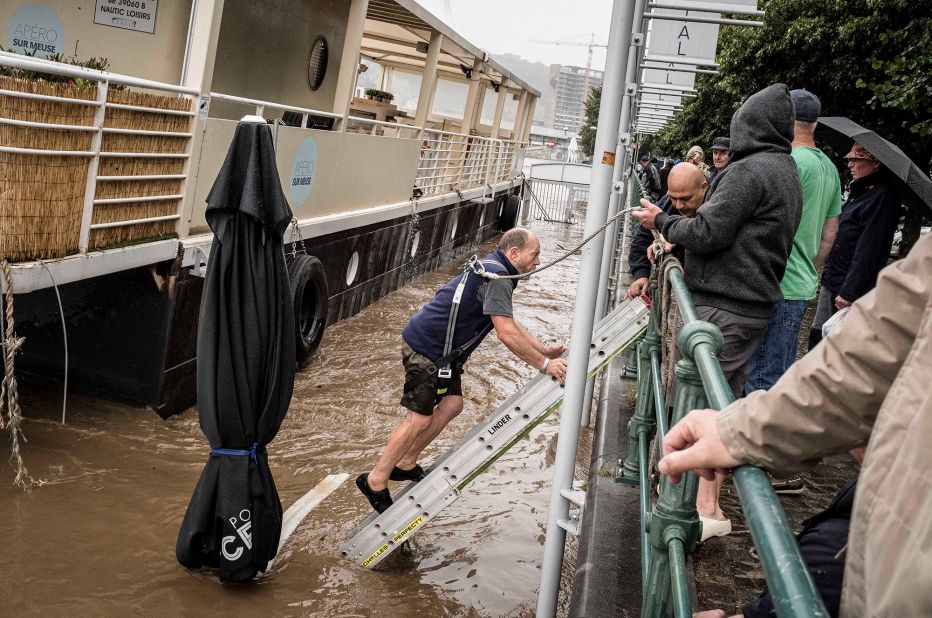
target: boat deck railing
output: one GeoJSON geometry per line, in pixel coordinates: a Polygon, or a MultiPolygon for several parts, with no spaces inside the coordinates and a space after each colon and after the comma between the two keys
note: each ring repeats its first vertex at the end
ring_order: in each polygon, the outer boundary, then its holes
{"type": "Polygon", "coordinates": [[[79,253],[86,253],[91,247],[93,231],[169,222],[177,222],[180,218],[191,153],[191,140],[199,93],[194,89],[0,51],[0,65],[24,71],[56,75],[68,78],[74,83],[96,84],[95,98],[81,98],[0,88],[0,95],[21,101],[40,101],[57,111],[60,122],[43,122],[26,119],[13,103],[0,121],[8,130],[8,139],[33,146],[0,145],[0,153],[36,156],[48,160],[50,166],[61,166],[59,157],[88,160],[83,194],[84,198],[77,243],[79,253]],[[120,122],[111,122],[111,117],[129,114],[186,118],[182,130],[155,130],[117,126],[120,122]],[[153,216],[137,216],[115,221],[111,216],[94,217],[103,210],[119,211],[121,206],[129,207],[146,203],[177,204],[170,213],[153,216]],[[132,87],[169,95],[147,99],[145,105],[111,101],[111,90],[132,87]],[[152,172],[141,174],[101,173],[103,160],[107,162],[110,169],[131,168],[135,162],[157,169],[169,165],[169,160],[182,161],[169,172],[152,172]],[[80,149],[35,147],[39,140],[33,135],[51,130],[67,137],[57,140],[59,144],[80,142],[88,145],[80,149]],[[145,144],[173,144],[169,147],[143,150],[124,144],[120,149],[104,150],[103,145],[119,141],[117,136],[136,136],[145,144]],[[90,107],[95,111],[87,124],[79,124],[65,111],[90,107]],[[130,191],[123,190],[118,197],[106,197],[111,193],[106,186],[98,192],[98,185],[107,184],[113,186],[119,183],[136,183],[130,191]],[[159,192],[157,188],[166,186],[181,187],[170,193],[159,192]],[[177,102],[178,97],[188,100],[182,106],[166,104],[177,102]],[[178,140],[187,141],[179,149],[178,140]],[[88,140],[80,140],[81,135],[90,136],[88,140]],[[114,163],[120,158],[125,164],[114,163]]]}
{"type": "Polygon", "coordinates": [[[301,114],[300,126],[306,126],[310,117],[334,118],[333,130],[391,138],[420,140],[420,146],[415,179],[415,185],[425,197],[460,191],[507,181],[516,174],[517,156],[524,143],[476,135],[469,135],[430,128],[348,115],[344,117],[330,112],[211,92],[210,98],[254,107],[256,115],[264,116],[267,110],[289,111],[301,114]]]}
{"type": "MultiPolygon", "coordinates": [[[[201,93],[196,89],[0,51],[0,66],[30,74],[52,74],[80,87],[21,88],[14,81],[0,87],[0,97],[12,102],[0,119],[0,130],[4,135],[0,150],[8,165],[33,165],[33,158],[39,157],[39,167],[61,167],[62,159],[85,160],[80,179],[68,178],[73,187],[69,196],[53,198],[77,204],[67,215],[74,218],[74,241],[63,227],[61,247],[49,248],[41,243],[42,223],[23,223],[22,236],[35,245],[9,255],[13,263],[40,257],[48,259],[87,254],[96,250],[145,243],[172,233],[181,237],[187,229],[183,222],[186,186],[192,173],[193,137],[198,118],[208,118],[210,98],[243,105],[264,118],[267,110],[301,113],[301,126],[307,126],[309,118],[332,119],[331,130],[421,141],[416,161],[415,197],[430,197],[487,187],[490,195],[495,185],[515,179],[524,145],[514,141],[451,132],[337,114],[326,111],[218,93],[201,93]],[[53,114],[45,118],[27,114],[19,109],[30,102],[51,107],[53,114]],[[126,115],[135,115],[136,125],[127,127],[126,115]]],[[[19,196],[18,203],[33,200],[37,206],[24,215],[38,220],[59,215],[43,212],[27,185],[42,181],[41,173],[34,179],[18,179],[24,186],[6,193],[19,196]]]]}
{"type": "MultiPolygon", "coordinates": [[[[690,410],[706,408],[724,409],[734,398],[716,357],[724,341],[718,327],[699,319],[684,280],[683,267],[672,257],[655,264],[651,282],[651,313],[647,332],[636,348],[637,387],[634,415],[629,423],[629,454],[620,469],[617,481],[640,486],[642,616],[649,617],[672,615],[687,618],[698,608],[691,608],[686,561],[687,555],[695,550],[701,534],[701,523],[696,510],[698,477],[690,471],[675,486],[664,476],[660,481],[659,499],[651,506],[658,475],[653,473],[667,429],[677,424],[690,410]],[[668,407],[668,394],[672,389],[672,413],[668,407]]],[[[803,560],[779,500],[765,471],[748,465],[734,469],[734,479],[745,516],[778,616],[828,616],[803,560]]],[[[646,193],[632,174],[631,204],[637,204],[646,193]]]]}

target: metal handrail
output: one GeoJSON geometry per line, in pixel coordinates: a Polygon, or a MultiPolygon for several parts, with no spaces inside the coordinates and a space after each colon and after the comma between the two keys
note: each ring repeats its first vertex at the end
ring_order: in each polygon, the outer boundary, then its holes
{"type": "Polygon", "coordinates": [[[47,129],[85,133],[92,136],[90,146],[81,150],[59,150],[0,145],[0,152],[36,156],[78,157],[89,160],[86,178],[78,242],[78,252],[84,253],[91,249],[91,231],[109,227],[170,220],[181,221],[182,200],[177,197],[185,191],[192,158],[192,139],[198,116],[199,103],[204,99],[251,106],[262,116],[266,109],[296,112],[303,115],[302,126],[309,116],[333,118],[337,131],[345,132],[351,123],[373,127],[393,128],[410,133],[423,144],[416,163],[415,183],[425,197],[483,187],[491,187],[512,180],[521,142],[476,136],[351,116],[320,110],[214,92],[202,93],[197,89],[70,65],[50,60],[0,51],[0,65],[31,71],[82,79],[96,84],[96,97],[84,99],[0,89],[0,95],[35,99],[86,106],[94,109],[93,121],[87,125],[57,124],[32,120],[2,119],[2,124],[29,129],[47,129]],[[177,200],[178,208],[172,216],[133,219],[126,222],[94,223],[95,205],[153,201],[158,198],[177,200]],[[131,177],[124,175],[98,175],[99,163],[102,158],[151,158],[184,160],[181,174],[150,174],[131,177]],[[132,129],[104,126],[108,108],[183,116],[187,118],[186,128],[175,131],[132,129]],[[165,196],[143,196],[120,198],[97,198],[97,181],[136,180],[168,180],[181,180],[180,190],[165,196]],[[179,152],[103,151],[105,133],[177,138],[186,140],[185,149],[179,152]],[[176,94],[190,102],[184,109],[171,109],[108,101],[109,87],[117,84],[176,94]]]}
{"type": "MultiPolygon", "coordinates": [[[[758,550],[762,566],[779,616],[811,616],[828,615],[807,568],[779,500],[766,473],[759,468],[746,465],[734,470],[735,483],[752,538],[758,550]]],[[[686,347],[691,349],[693,360],[697,366],[710,407],[721,411],[733,401],[733,396],[719,364],[714,343],[697,336],[693,345],[687,338],[686,347]]],[[[670,277],[678,305],[695,311],[680,269],[670,269],[670,277]]],[[[696,319],[689,319],[683,311],[684,329],[693,326],[716,327],[696,319]]],[[[700,329],[694,329],[697,335],[701,335],[700,329]]]]}
{"type": "Polygon", "coordinates": [[[213,100],[217,100],[257,107],[257,109],[266,107],[284,111],[291,111],[303,114],[332,118],[342,120],[342,115],[331,112],[302,107],[281,103],[272,102],[256,99],[231,95],[215,92],[210,92],[208,96],[213,100]]]}
{"type": "Polygon", "coordinates": [[[0,57],[5,65],[25,70],[46,73],[98,82],[107,82],[127,86],[143,88],[190,95],[198,95],[199,91],[193,88],[104,71],[76,66],[36,57],[29,57],[14,53],[4,51],[0,51],[0,57]]]}
{"type": "MultiPolygon", "coordinates": [[[[666,409],[660,377],[662,302],[653,302],[647,334],[638,346],[636,363],[638,376],[635,412],[629,424],[629,453],[621,468],[618,481],[640,486],[642,545],[642,616],[674,615],[685,618],[691,615],[687,585],[686,556],[695,549],[701,529],[695,503],[698,480],[694,472],[687,473],[677,486],[662,478],[660,496],[651,510],[647,511],[652,488],[648,478],[648,455],[652,439],[663,439],[666,409]]],[[[778,616],[828,616],[827,612],[801,555],[784,512],[767,475],[761,469],[746,465],[733,470],[740,500],[778,616]]],[[[716,355],[724,340],[715,325],[700,320],[683,277],[682,267],[675,264],[664,269],[683,322],[677,341],[682,358],[676,365],[677,383],[673,402],[672,427],[692,409],[703,407],[722,409],[732,402],[733,397],[716,355]]],[[[630,187],[632,203],[636,203],[646,193],[637,176],[632,173],[630,187]]]]}

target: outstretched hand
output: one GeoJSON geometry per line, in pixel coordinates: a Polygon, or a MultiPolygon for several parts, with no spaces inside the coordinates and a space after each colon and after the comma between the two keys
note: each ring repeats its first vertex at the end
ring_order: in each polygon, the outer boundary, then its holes
{"type": "Polygon", "coordinates": [[[692,411],[668,431],[663,442],[664,457],[657,463],[661,473],[668,475],[672,483],[678,483],[683,473],[693,469],[699,476],[707,480],[714,480],[716,474],[744,463],[734,458],[726,447],[720,436],[717,425],[718,411],[710,409],[692,411]]]}

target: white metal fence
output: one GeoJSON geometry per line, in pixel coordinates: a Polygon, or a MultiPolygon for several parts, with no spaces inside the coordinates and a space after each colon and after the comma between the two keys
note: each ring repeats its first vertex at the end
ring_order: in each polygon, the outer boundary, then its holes
{"type": "Polygon", "coordinates": [[[577,223],[579,218],[577,214],[587,206],[589,197],[589,179],[592,168],[586,164],[561,163],[538,163],[531,166],[525,189],[525,199],[529,200],[528,217],[535,219],[556,222],[577,223]]]}
{"type": "Polygon", "coordinates": [[[518,146],[517,142],[477,136],[471,136],[430,129],[425,129],[421,135],[421,145],[415,184],[426,196],[487,185],[509,180],[512,171],[518,146]]]}
{"type": "Polygon", "coordinates": [[[64,150],[0,145],[0,152],[41,157],[80,157],[89,159],[78,243],[80,253],[88,252],[92,230],[129,226],[166,221],[179,221],[191,152],[191,140],[198,96],[197,90],[159,82],[93,70],[6,52],[0,52],[0,64],[25,71],[46,73],[96,83],[96,98],[91,100],[18,91],[0,88],[0,95],[9,97],[95,107],[93,123],[89,126],[60,123],[39,122],[3,117],[0,123],[20,128],[92,133],[90,148],[86,150],[64,150]],[[188,117],[186,131],[159,131],[109,127],[104,124],[110,110],[125,110],[141,113],[188,117]],[[183,172],[170,174],[124,175],[98,175],[101,159],[184,159],[183,172]],[[165,138],[183,138],[188,140],[183,152],[102,151],[104,136],[117,134],[165,138]],[[121,204],[136,204],[157,201],[178,203],[175,212],[167,215],[94,223],[95,206],[121,204]],[[112,102],[108,96],[111,86],[134,87],[177,95],[189,100],[184,110],[170,108],[112,102]],[[98,183],[129,181],[157,181],[162,180],[181,180],[181,190],[176,193],[160,195],[142,194],[111,198],[97,198],[98,183]]]}
{"type": "MultiPolygon", "coordinates": [[[[95,107],[93,123],[89,125],[55,123],[0,117],[0,125],[11,125],[22,128],[91,133],[90,148],[79,150],[33,148],[0,144],[0,152],[47,157],[83,157],[89,159],[78,247],[80,253],[93,249],[90,242],[92,230],[180,220],[191,156],[192,138],[202,93],[194,89],[4,52],[0,52],[0,65],[22,70],[63,76],[96,84],[97,96],[92,100],[22,92],[0,88],[0,95],[48,100],[53,102],[95,107]],[[160,114],[185,117],[187,121],[183,131],[162,131],[109,127],[105,122],[108,110],[125,110],[147,114],[160,114]],[[103,150],[104,135],[119,134],[171,139],[183,137],[186,141],[183,151],[166,152],[110,151],[103,150]],[[183,169],[167,173],[98,174],[100,160],[117,158],[184,159],[183,169]],[[144,204],[150,202],[175,202],[178,206],[171,214],[95,222],[95,207],[125,204],[144,204]],[[187,101],[183,109],[126,104],[109,100],[108,94],[112,86],[130,87],[172,95],[187,101]],[[98,197],[98,186],[108,182],[179,181],[180,190],[163,194],[144,194],[115,197],[98,197]]],[[[256,115],[265,117],[267,110],[292,114],[290,123],[304,127],[329,120],[329,129],[395,138],[416,139],[421,142],[414,185],[425,197],[485,186],[489,187],[512,178],[524,145],[514,141],[475,136],[351,116],[343,116],[331,112],[211,92],[208,98],[251,107],[256,115]]]]}

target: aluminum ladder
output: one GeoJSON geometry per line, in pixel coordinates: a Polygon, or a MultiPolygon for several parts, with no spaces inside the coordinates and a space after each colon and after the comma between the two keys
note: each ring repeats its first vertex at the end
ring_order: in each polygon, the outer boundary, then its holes
{"type": "MultiPolygon", "coordinates": [[[[562,387],[550,376],[538,375],[526,386],[511,396],[489,416],[429,468],[429,472],[421,481],[410,483],[393,497],[394,503],[382,514],[374,513],[358,527],[351,538],[340,547],[340,555],[366,568],[373,568],[418,531],[444,508],[456,500],[464,489],[502,455],[559,407],[562,401],[562,387]]],[[[631,345],[646,329],[649,311],[644,302],[638,298],[624,302],[598,323],[594,329],[588,368],[588,380],[593,378],[616,356],[631,345]]]]}

